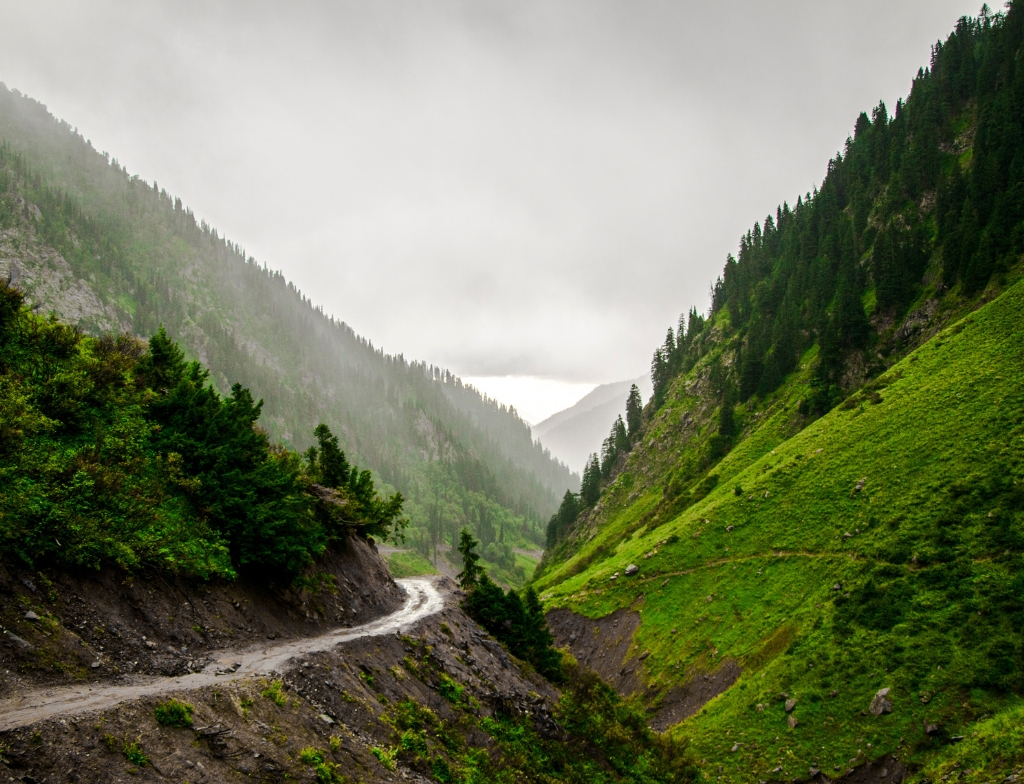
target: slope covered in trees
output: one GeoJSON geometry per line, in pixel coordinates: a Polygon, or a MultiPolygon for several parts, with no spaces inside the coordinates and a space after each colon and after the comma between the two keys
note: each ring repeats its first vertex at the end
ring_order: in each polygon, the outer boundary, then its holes
{"type": "Polygon", "coordinates": [[[62,323],[31,314],[18,291],[0,282],[0,523],[0,555],[23,566],[153,568],[194,577],[234,577],[241,569],[292,577],[352,530],[387,538],[404,527],[401,495],[381,499],[370,474],[349,464],[326,425],[317,428],[319,447],[311,448],[306,459],[274,444],[257,426],[262,406],[237,382],[224,398],[209,384],[209,373],[197,362],[188,362],[162,329],[146,344],[129,336],[91,338],[62,323]]]}
{"type": "Polygon", "coordinates": [[[52,309],[93,335],[109,328],[147,337],[162,326],[186,351],[209,367],[213,385],[225,394],[237,380],[264,401],[261,423],[271,436],[301,451],[313,443],[313,427],[327,422],[345,450],[406,496],[406,508],[420,542],[449,541],[462,526],[471,525],[485,544],[504,537],[525,544],[542,540],[543,524],[567,486],[575,489],[579,479],[533,440],[528,426],[516,413],[483,396],[446,371],[385,353],[315,306],[279,273],[266,269],[163,190],[132,175],[33,100],[0,88],[0,271],[10,272],[43,313],[52,309]]]}
{"type": "MultiPolygon", "coordinates": [[[[636,631],[619,672],[635,675],[657,725],[668,727],[726,781],[840,776],[874,758],[891,778],[905,765],[922,779],[999,780],[1024,762],[1013,726],[1024,697],[1022,439],[1024,195],[1024,10],[1015,2],[1005,12],[961,20],[918,75],[906,103],[861,116],[842,154],[831,161],[821,187],[747,232],[716,285],[710,313],[689,312],[653,356],[654,395],[644,408],[640,430],[606,473],[599,459],[599,492],[561,522],[534,584],[548,606],[566,607],[589,619],[636,617],[636,631]]],[[[578,636],[569,643],[580,658],[592,653],[578,636]]]]}

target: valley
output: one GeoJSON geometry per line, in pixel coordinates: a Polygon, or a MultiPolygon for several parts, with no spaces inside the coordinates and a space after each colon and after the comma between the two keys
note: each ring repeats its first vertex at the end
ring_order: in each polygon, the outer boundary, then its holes
{"type": "Polygon", "coordinates": [[[796,782],[1014,784],[1024,773],[1024,128],[1024,11],[1014,2],[959,21],[896,105],[861,113],[815,190],[783,203],[745,233],[712,286],[709,310],[686,309],[653,352],[650,377],[604,385],[532,430],[512,408],[480,394],[446,369],[382,351],[194,214],[180,200],[128,171],[33,99],[0,86],[0,781],[230,781],[667,784],[796,782]]]}

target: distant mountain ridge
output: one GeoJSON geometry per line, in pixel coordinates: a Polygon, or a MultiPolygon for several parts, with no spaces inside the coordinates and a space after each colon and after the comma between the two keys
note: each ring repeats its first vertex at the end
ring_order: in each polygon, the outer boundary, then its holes
{"type": "Polygon", "coordinates": [[[608,383],[597,387],[572,406],[554,414],[533,427],[533,435],[543,443],[552,453],[565,462],[575,471],[581,471],[589,455],[600,451],[602,442],[607,437],[612,424],[617,416],[623,413],[630,386],[636,383],[644,399],[650,398],[652,387],[650,376],[646,375],[632,380],[608,383]]]}
{"type": "Polygon", "coordinates": [[[553,511],[566,488],[578,488],[578,479],[532,439],[529,426],[511,410],[483,397],[446,370],[385,353],[315,305],[279,272],[267,269],[165,191],[133,175],[34,100],[0,85],[0,274],[9,275],[35,305],[93,334],[113,329],[148,337],[162,324],[187,352],[211,368],[211,379],[223,392],[239,381],[265,402],[259,424],[274,438],[300,450],[312,444],[313,428],[321,421],[330,426],[351,458],[403,493],[416,535],[446,542],[462,527],[469,526],[485,544],[503,538],[514,547],[540,541],[541,522],[553,511]]]}

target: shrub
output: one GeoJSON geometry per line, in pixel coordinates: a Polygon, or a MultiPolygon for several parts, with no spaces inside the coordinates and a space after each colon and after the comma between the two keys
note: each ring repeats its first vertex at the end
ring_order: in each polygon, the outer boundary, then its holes
{"type": "Polygon", "coordinates": [[[261,696],[274,702],[277,706],[282,707],[286,704],[287,699],[283,693],[283,682],[280,680],[275,680],[266,686],[261,693],[261,696]]]}
{"type": "Polygon", "coordinates": [[[172,699],[166,702],[159,704],[155,707],[155,717],[157,722],[163,726],[180,727],[192,727],[194,708],[191,704],[172,699]]]}
{"type": "Polygon", "coordinates": [[[379,761],[383,767],[390,771],[395,771],[397,764],[397,749],[388,749],[380,747],[373,747],[369,750],[379,761]]]}
{"type": "Polygon", "coordinates": [[[144,767],[150,764],[150,760],[143,751],[141,745],[136,741],[129,742],[125,742],[122,748],[122,753],[129,762],[138,767],[144,767]]]}

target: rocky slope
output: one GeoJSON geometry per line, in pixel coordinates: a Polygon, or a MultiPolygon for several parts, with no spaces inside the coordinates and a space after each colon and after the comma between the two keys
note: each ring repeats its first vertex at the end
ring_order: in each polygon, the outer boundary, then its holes
{"type": "Polygon", "coordinates": [[[212,650],[273,639],[315,635],[331,627],[357,625],[399,608],[404,596],[372,544],[353,535],[340,550],[331,550],[292,585],[272,585],[251,576],[232,582],[189,583],[169,576],[130,575],[111,569],[73,573],[22,570],[9,563],[0,565],[0,700],[33,687],[108,680],[129,674],[176,675],[203,669],[212,650]]]}
{"type": "Polygon", "coordinates": [[[167,699],[140,699],[100,713],[75,714],[0,734],[0,778],[26,782],[106,782],[124,780],[213,782],[238,780],[239,775],[264,781],[374,782],[455,780],[452,771],[468,753],[498,755],[496,740],[478,728],[479,719],[494,715],[527,717],[538,733],[558,733],[550,712],[557,695],[546,682],[521,670],[498,645],[457,609],[458,592],[454,584],[439,577],[449,607],[401,635],[358,639],[324,652],[295,658],[273,676],[246,679],[176,695],[193,708],[190,727],[162,726],[155,709],[167,699]]]}

